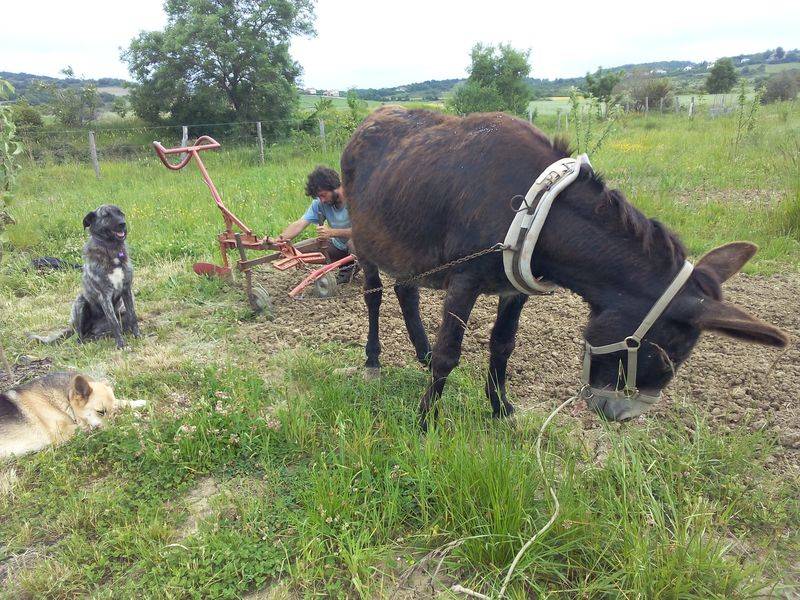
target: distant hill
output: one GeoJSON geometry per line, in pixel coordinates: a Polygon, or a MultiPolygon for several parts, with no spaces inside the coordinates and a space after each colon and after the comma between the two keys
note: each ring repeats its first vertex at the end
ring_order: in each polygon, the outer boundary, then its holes
{"type": "Polygon", "coordinates": [[[32,105],[47,103],[51,96],[47,91],[38,88],[36,83],[52,83],[61,88],[80,87],[88,83],[94,83],[98,88],[101,94],[123,95],[128,91],[123,88],[130,82],[117,78],[82,79],[76,78],[57,78],[26,73],[17,73],[0,71],[0,78],[8,81],[15,87],[15,92],[9,100],[25,99],[32,105]]]}
{"type": "MultiPolygon", "coordinates": [[[[54,83],[60,87],[77,87],[87,83],[96,83],[104,102],[110,102],[114,96],[125,95],[129,82],[116,78],[83,79],[73,78],[56,78],[22,73],[0,72],[0,78],[10,81],[17,91],[11,100],[23,98],[33,105],[46,103],[49,99],[49,93],[36,87],[36,82],[54,83]]],[[[700,91],[705,80],[711,63],[706,61],[698,62],[671,60],[615,66],[604,70],[623,71],[628,75],[635,74],[669,78],[678,93],[692,93],[700,91]]],[[[377,101],[399,101],[412,100],[429,101],[440,100],[451,92],[454,87],[466,79],[455,78],[442,80],[430,80],[384,88],[359,88],[355,90],[362,99],[377,101]]],[[[774,49],[752,54],[742,54],[730,57],[742,77],[755,84],[765,79],[771,73],[787,65],[800,67],[800,49],[786,50],[780,59],[774,49]]],[[[574,88],[581,88],[585,83],[585,77],[548,79],[528,78],[528,82],[537,97],[565,96],[574,88]]]]}
{"type": "MultiPolygon", "coordinates": [[[[672,60],[645,63],[627,64],[605,69],[611,71],[623,71],[627,74],[637,74],[669,78],[677,91],[691,93],[700,91],[712,63],[707,61],[697,62],[672,60]]],[[[361,98],[370,100],[385,101],[416,100],[430,101],[439,100],[451,92],[454,86],[466,80],[462,79],[433,80],[379,89],[371,88],[355,89],[361,98]]],[[[752,83],[757,83],[774,70],[775,65],[792,63],[800,67],[800,49],[786,50],[782,58],[777,58],[776,52],[772,50],[751,54],[742,54],[731,57],[740,75],[752,83]]],[[[572,88],[581,88],[585,83],[585,77],[549,79],[528,78],[527,81],[532,88],[536,97],[566,96],[572,88]]]]}

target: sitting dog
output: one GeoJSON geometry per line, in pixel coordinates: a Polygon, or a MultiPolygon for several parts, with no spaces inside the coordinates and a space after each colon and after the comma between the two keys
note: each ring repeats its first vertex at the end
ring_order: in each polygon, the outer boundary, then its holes
{"type": "Polygon", "coordinates": [[[83,265],[82,290],[74,302],[71,314],[70,325],[67,329],[48,335],[29,335],[34,339],[47,343],[67,338],[76,332],[81,341],[93,340],[113,334],[118,348],[124,347],[123,330],[131,332],[136,337],[140,335],[135,310],[132,290],[133,270],[126,243],[127,231],[125,216],[119,207],[112,205],[103,205],[84,216],[83,225],[90,230],[90,236],[83,249],[83,265]]]}
{"type": "Polygon", "coordinates": [[[104,425],[104,417],[109,416],[121,407],[142,408],[146,401],[127,401],[116,399],[112,388],[106,383],[93,380],[86,376],[71,372],[54,372],[0,394],[0,458],[37,451],[51,444],[59,444],[71,438],[78,428],[91,429],[104,425]]]}

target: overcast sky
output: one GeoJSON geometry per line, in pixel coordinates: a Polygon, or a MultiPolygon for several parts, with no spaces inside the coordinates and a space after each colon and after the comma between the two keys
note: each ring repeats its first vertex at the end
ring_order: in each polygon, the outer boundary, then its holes
{"type": "MultiPolygon", "coordinates": [[[[782,45],[786,50],[800,46],[800,1],[780,0],[748,5],[741,12],[730,2],[676,0],[656,2],[641,0],[606,0],[602,2],[549,2],[497,0],[402,0],[393,2],[358,0],[317,0],[316,38],[293,40],[292,55],[303,66],[302,84],[309,86],[342,89],[350,87],[385,87],[426,80],[464,77],[471,46],[478,41],[489,43],[507,42],[516,47],[531,49],[532,76],[547,78],[578,76],[601,65],[605,67],[659,60],[712,60],[720,56],[755,52],[782,45]]],[[[4,22],[0,23],[0,70],[56,76],[65,65],[71,65],[78,76],[129,78],[126,67],[119,59],[119,51],[141,30],[160,29],[165,23],[161,0],[50,0],[16,1],[3,8],[4,22]]]]}

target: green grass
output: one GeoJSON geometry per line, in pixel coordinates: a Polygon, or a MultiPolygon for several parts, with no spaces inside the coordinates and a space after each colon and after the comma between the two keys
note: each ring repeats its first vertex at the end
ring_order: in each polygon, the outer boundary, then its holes
{"type": "MultiPolygon", "coordinates": [[[[47,165],[24,170],[14,210],[20,223],[9,230],[10,248],[0,269],[0,338],[12,358],[22,354],[47,355],[59,367],[69,366],[111,377],[119,397],[150,401],[142,419],[126,413],[105,430],[80,435],[67,445],[0,465],[0,481],[16,480],[0,490],[0,565],[21,565],[5,583],[0,598],[236,597],[264,588],[277,596],[390,597],[401,575],[430,551],[450,542],[470,537],[445,557],[440,587],[456,582],[495,595],[515,553],[551,516],[547,483],[554,483],[563,509],[553,528],[530,548],[515,571],[509,597],[625,597],[750,598],[790,579],[791,562],[800,550],[800,484],[795,476],[774,474],[764,463],[776,451],[766,433],[716,432],[680,403],[673,418],[582,433],[567,419],[556,419],[544,440],[547,481],[540,474],[533,447],[545,413],[528,412],[509,424],[489,420],[479,365],[465,364],[453,373],[443,401],[441,428],[421,437],[415,425],[416,403],[427,377],[415,368],[389,369],[377,383],[332,374],[331,364],[358,364],[361,350],[335,345],[280,351],[252,341],[262,324],[251,316],[239,289],[194,277],[188,266],[196,260],[218,260],[213,238],[222,221],[194,167],[182,173],[169,172],[152,158],[133,162],[104,161],[100,181],[86,164],[47,165]],[[46,348],[31,345],[22,333],[64,324],[80,278],[76,271],[35,274],[26,269],[31,256],[51,255],[78,262],[82,243],[81,217],[102,202],[120,203],[128,215],[137,270],[135,290],[145,336],[120,353],[110,340],[81,346],[72,341],[46,348]],[[193,496],[210,479],[216,491],[199,514],[193,496]]],[[[762,247],[748,269],[762,273],[797,269],[800,263],[799,192],[791,149],[800,135],[800,114],[769,106],[759,114],[756,129],[732,156],[736,118],[625,117],[592,160],[611,185],[623,189],[637,206],[678,230],[695,256],[724,241],[750,238],[762,247]]],[[[300,144],[272,146],[262,167],[253,148],[207,154],[207,165],[227,204],[261,233],[276,233],[305,209],[304,176],[317,164],[337,165],[338,153],[300,144]]],[[[555,119],[542,117],[541,127],[553,134],[555,119]]]]}

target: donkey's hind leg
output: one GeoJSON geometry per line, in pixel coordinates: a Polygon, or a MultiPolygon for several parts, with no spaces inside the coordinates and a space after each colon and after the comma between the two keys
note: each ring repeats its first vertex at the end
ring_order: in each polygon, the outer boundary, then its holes
{"type": "Polygon", "coordinates": [[[521,295],[501,297],[498,306],[497,317],[491,333],[490,344],[490,357],[489,368],[486,385],[486,394],[491,404],[494,418],[509,416],[513,413],[513,406],[506,400],[506,376],[508,360],[515,347],[515,342],[521,311],[529,296],[521,295]]]}
{"type": "Polygon", "coordinates": [[[398,299],[405,324],[409,337],[415,349],[417,359],[424,367],[430,367],[431,355],[430,345],[426,334],[425,329],[420,317],[419,306],[419,287],[397,284],[394,289],[398,299]]]}
{"type": "Polygon", "coordinates": [[[379,316],[382,299],[382,285],[378,269],[374,264],[361,260],[358,262],[363,269],[365,277],[364,290],[364,298],[368,311],[369,329],[367,343],[365,348],[366,356],[365,369],[365,376],[374,377],[380,375],[380,364],[379,357],[381,350],[379,335],[379,316]]]}
{"type": "Polygon", "coordinates": [[[442,322],[432,354],[431,366],[432,374],[431,382],[420,403],[419,411],[420,425],[424,432],[428,430],[427,418],[431,408],[434,407],[434,419],[437,414],[435,405],[442,392],[448,375],[459,363],[463,338],[469,317],[478,295],[478,287],[471,278],[465,275],[458,275],[453,278],[448,287],[444,305],[442,322]]]}

